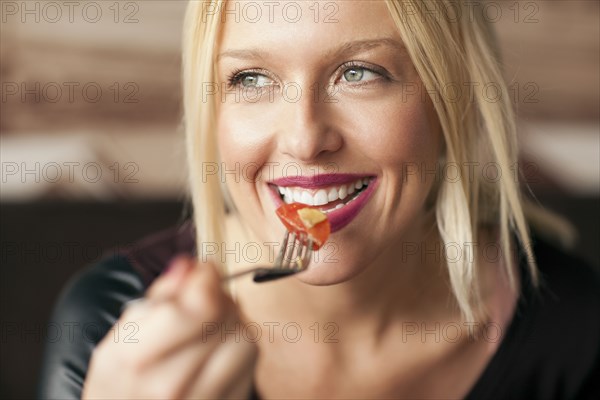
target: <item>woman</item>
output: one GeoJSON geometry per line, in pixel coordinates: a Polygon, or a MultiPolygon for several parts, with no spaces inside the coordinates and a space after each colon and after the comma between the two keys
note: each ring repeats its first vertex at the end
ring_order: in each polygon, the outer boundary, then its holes
{"type": "Polygon", "coordinates": [[[492,38],[481,15],[456,2],[386,1],[344,1],[336,2],[200,2],[191,2],[186,16],[184,44],[185,117],[195,235],[189,225],[90,270],[73,282],[57,307],[55,321],[68,318],[100,327],[90,341],[84,331],[71,342],[54,344],[48,349],[41,395],[92,398],[471,398],[581,398],[599,393],[592,377],[599,366],[599,278],[593,271],[540,240],[532,240],[528,227],[535,221],[546,223],[541,233],[553,232],[551,220],[523,203],[511,169],[517,159],[514,119],[492,38]],[[220,276],[246,268],[251,263],[270,263],[284,232],[274,209],[291,200],[314,204],[327,211],[333,227],[328,246],[314,256],[308,270],[288,279],[260,285],[241,279],[224,286],[220,276]],[[502,96],[490,100],[474,83],[495,83],[502,96]],[[564,331],[561,324],[584,321],[590,326],[564,331]],[[143,296],[145,300],[120,310],[127,300],[143,296]],[[198,255],[177,257],[165,274],[166,261],[182,253],[198,255]],[[47,371],[62,365],[61,374],[60,378],[47,371]]]}

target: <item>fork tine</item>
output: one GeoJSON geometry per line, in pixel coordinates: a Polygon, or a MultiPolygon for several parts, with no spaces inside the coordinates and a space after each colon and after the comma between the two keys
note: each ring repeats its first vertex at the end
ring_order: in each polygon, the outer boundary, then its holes
{"type": "Polygon", "coordinates": [[[291,246],[286,249],[286,256],[285,256],[283,261],[282,268],[290,268],[293,259],[295,248],[296,250],[296,243],[298,242],[296,239],[296,234],[292,233],[291,236],[292,243],[291,246]]]}
{"type": "Polygon", "coordinates": [[[313,240],[311,239],[309,239],[306,252],[303,259],[303,265],[305,269],[308,265],[310,263],[313,250],[313,240]]]}
{"type": "Polygon", "coordinates": [[[276,258],[274,267],[277,268],[281,268],[285,254],[287,250],[288,243],[290,232],[286,230],[282,244],[282,246],[280,249],[276,258]]]}
{"type": "Polygon", "coordinates": [[[310,259],[313,253],[313,241],[309,238],[307,245],[303,245],[307,238],[305,234],[301,234],[301,238],[297,238],[295,234],[286,231],[281,248],[277,255],[274,267],[261,266],[248,269],[231,274],[222,278],[222,281],[230,280],[250,273],[254,273],[253,281],[258,283],[270,281],[289,276],[301,271],[307,268],[311,260],[310,259]],[[290,245],[290,233],[292,242],[290,245]]]}
{"type": "MultiPolygon", "coordinates": [[[[305,269],[310,261],[310,257],[312,253],[312,240],[308,238],[308,245],[304,245],[305,241],[306,243],[307,236],[306,234],[302,234],[296,241],[298,245],[296,249],[294,260],[288,268],[295,269],[305,269]]],[[[291,254],[292,257],[294,254],[291,254]]]]}
{"type": "Polygon", "coordinates": [[[306,238],[307,238],[306,234],[302,234],[301,238],[300,239],[300,245],[298,250],[297,259],[301,259],[303,258],[307,248],[304,244],[306,242],[306,238]]]}
{"type": "Polygon", "coordinates": [[[295,254],[293,254],[292,262],[290,266],[290,268],[296,268],[299,260],[303,251],[303,245],[302,236],[298,236],[295,243],[296,245],[295,250],[295,254]]]}
{"type": "Polygon", "coordinates": [[[297,240],[297,245],[295,257],[292,259],[294,260],[291,266],[289,267],[293,268],[297,268],[300,263],[301,265],[302,255],[305,250],[304,245],[303,246],[305,235],[301,233],[297,240]]]}
{"type": "Polygon", "coordinates": [[[301,255],[300,261],[299,263],[301,268],[304,269],[307,267],[310,262],[310,258],[312,254],[312,245],[313,243],[311,239],[308,239],[308,242],[306,246],[304,246],[303,252],[301,255]]]}

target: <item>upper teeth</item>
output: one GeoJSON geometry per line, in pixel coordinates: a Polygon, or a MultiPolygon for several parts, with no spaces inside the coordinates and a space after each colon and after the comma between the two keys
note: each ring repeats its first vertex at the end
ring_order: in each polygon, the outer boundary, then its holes
{"type": "Polygon", "coordinates": [[[287,203],[297,202],[313,206],[320,206],[339,199],[343,200],[344,199],[357,190],[369,184],[371,178],[362,178],[348,184],[341,185],[320,189],[315,192],[314,193],[305,189],[297,187],[278,187],[279,193],[284,196],[284,202],[287,203]]]}

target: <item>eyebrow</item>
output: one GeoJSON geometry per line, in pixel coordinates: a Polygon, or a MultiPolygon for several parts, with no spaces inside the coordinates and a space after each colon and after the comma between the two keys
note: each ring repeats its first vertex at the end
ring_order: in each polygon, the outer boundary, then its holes
{"type": "MultiPolygon", "coordinates": [[[[387,46],[403,52],[406,50],[403,44],[395,39],[391,38],[379,38],[377,39],[370,39],[347,42],[343,44],[337,49],[329,51],[325,54],[325,57],[330,58],[336,58],[344,55],[357,53],[381,46],[387,46]]],[[[259,59],[264,60],[266,54],[257,49],[235,49],[233,50],[227,50],[221,53],[217,57],[217,62],[224,58],[249,59],[259,59]]]]}

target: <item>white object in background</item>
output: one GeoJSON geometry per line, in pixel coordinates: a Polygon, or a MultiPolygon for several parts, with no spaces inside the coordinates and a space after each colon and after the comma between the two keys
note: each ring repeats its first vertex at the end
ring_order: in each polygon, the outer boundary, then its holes
{"type": "Polygon", "coordinates": [[[185,155],[182,141],[178,136],[160,129],[155,132],[131,133],[125,135],[121,132],[97,134],[54,134],[0,135],[0,156],[1,162],[0,201],[29,201],[47,198],[108,201],[122,199],[139,199],[150,200],[181,199],[185,189],[185,155]]]}
{"type": "Polygon", "coordinates": [[[531,156],[533,160],[544,174],[550,176],[562,187],[572,195],[581,196],[600,196],[600,127],[595,124],[586,125],[580,124],[550,123],[533,123],[522,126],[521,145],[524,153],[531,156]]]}

